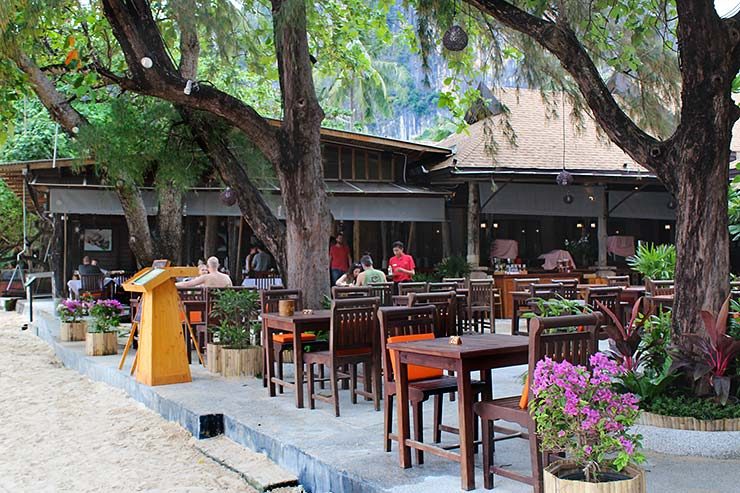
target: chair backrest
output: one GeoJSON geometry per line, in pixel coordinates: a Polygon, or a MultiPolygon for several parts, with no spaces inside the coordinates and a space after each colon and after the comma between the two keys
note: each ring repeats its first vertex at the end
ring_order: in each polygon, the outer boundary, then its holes
{"type": "Polygon", "coordinates": [[[380,298],[380,302],[382,306],[392,306],[393,286],[393,282],[383,282],[381,283],[372,283],[367,286],[370,288],[370,296],[380,298]]]}
{"type": "Polygon", "coordinates": [[[606,323],[613,324],[611,318],[595,303],[598,301],[615,314],[619,316],[619,298],[622,288],[620,287],[589,287],[587,293],[586,303],[593,308],[593,310],[601,312],[604,315],[606,323]]]}
{"type": "Polygon", "coordinates": [[[105,274],[80,274],[81,287],[80,288],[80,293],[88,292],[95,293],[99,293],[103,291],[103,283],[105,278],[105,274]]]}
{"type": "Polygon", "coordinates": [[[654,296],[658,296],[675,295],[675,285],[673,280],[652,280],[652,289],[650,294],[654,296]]]}
{"type": "Polygon", "coordinates": [[[433,282],[428,284],[428,292],[439,292],[454,291],[459,288],[456,282],[433,282]]]}
{"type": "Polygon", "coordinates": [[[421,293],[428,292],[428,282],[403,282],[398,284],[399,295],[407,295],[410,293],[421,293]]]}
{"type": "Polygon", "coordinates": [[[531,297],[536,298],[542,298],[546,299],[551,298],[562,295],[563,289],[563,285],[559,283],[549,283],[545,284],[532,284],[529,289],[531,297]]]}
{"type": "Polygon", "coordinates": [[[559,284],[562,286],[560,294],[563,298],[573,300],[578,299],[579,295],[578,288],[579,279],[553,279],[551,283],[559,284]]]}
{"type": "Polygon", "coordinates": [[[490,306],[493,310],[494,284],[493,279],[471,279],[468,284],[468,293],[467,298],[468,306],[490,306]]]}
{"type": "Polygon", "coordinates": [[[334,299],[356,298],[365,297],[369,297],[371,292],[370,287],[358,286],[334,286],[331,290],[333,300],[334,299]]]}
{"type": "Polygon", "coordinates": [[[301,290],[277,289],[275,290],[266,290],[260,292],[260,296],[262,313],[273,313],[278,311],[279,303],[280,300],[291,299],[295,301],[295,310],[303,310],[302,299],[302,294],[301,290]]]}
{"type": "Polygon", "coordinates": [[[452,335],[457,335],[456,319],[457,311],[457,295],[455,290],[445,292],[425,293],[412,293],[409,295],[408,306],[431,305],[435,307],[435,333],[436,337],[448,337],[452,335]]]}
{"type": "Polygon", "coordinates": [[[420,305],[411,307],[382,307],[377,311],[380,324],[380,345],[384,378],[386,383],[394,381],[394,376],[389,352],[386,347],[388,338],[396,336],[405,336],[409,335],[434,333],[435,323],[435,308],[430,305],[420,305]]]}
{"type": "Polygon", "coordinates": [[[573,364],[589,366],[589,358],[598,351],[598,331],[604,317],[600,313],[595,312],[590,314],[561,316],[557,317],[534,317],[530,323],[529,336],[529,376],[533,376],[537,362],[548,356],[558,362],[566,360],[573,364]],[[572,330],[576,326],[579,330],[572,330]],[[565,328],[569,330],[558,330],[565,328]]]}
{"type": "Polygon", "coordinates": [[[443,278],[443,282],[447,283],[448,282],[452,282],[456,284],[456,289],[464,289],[466,286],[466,278],[454,278],[451,277],[447,278],[443,278]]]}
{"type": "Polygon", "coordinates": [[[270,288],[274,283],[274,279],[278,277],[277,272],[273,271],[253,271],[250,276],[254,279],[255,285],[259,290],[266,290],[270,288]]]}
{"type": "Polygon", "coordinates": [[[609,286],[621,286],[626,287],[630,286],[630,279],[629,275],[623,275],[621,276],[606,276],[607,284],[609,286]]]}
{"type": "Polygon", "coordinates": [[[205,289],[202,287],[197,287],[195,288],[190,288],[178,289],[178,293],[181,301],[200,301],[205,300],[205,289]]]}
{"type": "Polygon", "coordinates": [[[401,306],[408,306],[409,295],[393,295],[392,298],[392,306],[400,307],[401,306]]]}
{"type": "Polygon", "coordinates": [[[531,284],[536,284],[540,282],[540,278],[522,278],[520,279],[515,279],[513,280],[515,291],[528,291],[531,284]]]}
{"type": "Polygon", "coordinates": [[[332,301],[330,335],[330,349],[335,356],[343,351],[370,348],[374,351],[379,347],[376,343],[378,336],[378,321],[377,316],[380,300],[375,297],[336,299],[332,301]]]}

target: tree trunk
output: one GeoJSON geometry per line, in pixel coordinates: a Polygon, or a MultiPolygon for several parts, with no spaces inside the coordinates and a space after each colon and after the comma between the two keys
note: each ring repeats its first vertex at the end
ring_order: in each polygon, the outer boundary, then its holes
{"type": "Polygon", "coordinates": [[[480,266],[480,203],[479,186],[477,182],[468,182],[468,202],[467,261],[474,267],[480,266]]]}
{"type": "Polygon", "coordinates": [[[217,216],[206,216],[205,221],[204,248],[204,260],[206,260],[210,257],[216,255],[218,235],[218,225],[219,221],[217,216]]]}
{"type": "Polygon", "coordinates": [[[50,253],[50,267],[53,273],[53,292],[52,294],[55,299],[63,297],[65,285],[63,260],[64,242],[64,223],[61,214],[54,214],[52,221],[53,225],[53,229],[50,253]]]}
{"type": "Polygon", "coordinates": [[[173,265],[182,265],[182,259],[184,232],[183,206],[184,196],[183,191],[170,184],[158,187],[158,198],[159,206],[157,218],[157,241],[156,255],[161,258],[170,259],[173,265]]]}
{"type": "Polygon", "coordinates": [[[148,221],[148,216],[142,195],[138,189],[122,182],[116,182],[115,188],[123,210],[129,233],[129,245],[134,255],[139,266],[150,265],[154,259],[154,248],[148,221]]]}

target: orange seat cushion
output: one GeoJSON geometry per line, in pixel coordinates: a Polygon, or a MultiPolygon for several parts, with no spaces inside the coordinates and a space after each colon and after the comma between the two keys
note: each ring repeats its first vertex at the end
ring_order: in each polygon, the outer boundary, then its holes
{"type": "Polygon", "coordinates": [[[194,311],[189,313],[189,320],[191,324],[199,324],[203,322],[202,313],[201,311],[194,311]]]}
{"type": "MultiPolygon", "coordinates": [[[[407,365],[408,381],[416,381],[442,377],[444,372],[440,369],[432,368],[416,365],[407,365]]],[[[387,339],[387,343],[406,342],[425,340],[430,340],[435,338],[434,333],[427,333],[425,334],[418,334],[399,336],[394,336],[387,339]]],[[[396,364],[394,355],[395,351],[390,350],[391,356],[391,362],[394,375],[397,374],[396,364]]]]}
{"type": "MultiPolygon", "coordinates": [[[[274,342],[281,343],[292,343],[294,339],[294,335],[291,333],[284,333],[282,334],[273,334],[272,338],[274,342]]],[[[312,341],[316,340],[316,335],[314,334],[302,333],[300,338],[302,342],[312,341]]]]}
{"type": "Polygon", "coordinates": [[[520,409],[528,409],[530,384],[529,375],[528,375],[525,382],[519,404],[520,409]]]}
{"type": "Polygon", "coordinates": [[[372,353],[372,348],[368,347],[359,347],[357,348],[349,348],[335,351],[337,356],[350,356],[368,354],[372,353]]]}

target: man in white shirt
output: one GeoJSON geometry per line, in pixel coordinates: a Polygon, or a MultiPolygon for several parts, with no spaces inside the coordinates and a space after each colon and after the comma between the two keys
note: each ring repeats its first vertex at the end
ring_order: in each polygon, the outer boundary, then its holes
{"type": "Polygon", "coordinates": [[[176,288],[191,288],[201,286],[209,288],[221,288],[230,287],[233,285],[230,277],[229,276],[218,271],[219,265],[219,260],[215,257],[209,257],[207,263],[208,273],[199,276],[191,280],[176,283],[176,288]]]}

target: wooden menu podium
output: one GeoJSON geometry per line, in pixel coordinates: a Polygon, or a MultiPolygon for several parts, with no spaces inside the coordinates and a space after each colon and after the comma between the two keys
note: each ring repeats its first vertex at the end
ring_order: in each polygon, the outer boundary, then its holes
{"type": "Polygon", "coordinates": [[[151,386],[188,382],[192,380],[187,355],[186,345],[183,335],[181,311],[178,291],[175,286],[175,277],[193,277],[199,275],[197,267],[150,267],[141,270],[123,284],[124,290],[141,293],[140,309],[141,317],[138,328],[139,333],[136,369],[136,381],[151,386]]]}

